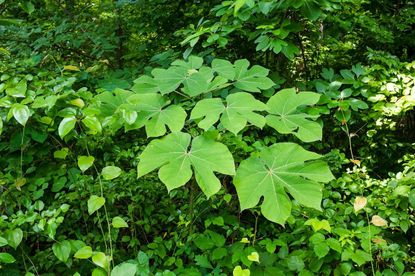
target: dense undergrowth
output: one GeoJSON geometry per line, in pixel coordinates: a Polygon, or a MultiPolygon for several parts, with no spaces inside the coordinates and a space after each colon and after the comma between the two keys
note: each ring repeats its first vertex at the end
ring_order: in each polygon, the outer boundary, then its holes
{"type": "Polygon", "coordinates": [[[0,275],[336,275],[412,275],[415,270],[415,64],[414,1],[307,0],[165,1],[120,0],[116,1],[44,0],[0,1],[0,275]]]}

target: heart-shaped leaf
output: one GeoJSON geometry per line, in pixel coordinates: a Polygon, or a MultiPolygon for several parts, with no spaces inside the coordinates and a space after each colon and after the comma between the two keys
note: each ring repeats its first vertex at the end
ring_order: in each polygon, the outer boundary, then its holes
{"type": "Polygon", "coordinates": [[[16,228],[16,229],[6,231],[5,233],[5,237],[8,242],[9,245],[15,249],[18,247],[21,242],[23,238],[23,233],[21,229],[20,228],[16,228]]]}
{"type": "Polygon", "coordinates": [[[65,263],[68,259],[70,255],[71,250],[71,246],[70,242],[65,240],[65,241],[58,242],[53,244],[52,248],[53,252],[57,258],[61,261],[65,263]]]}
{"type": "Polygon", "coordinates": [[[259,263],[259,254],[256,252],[252,252],[251,254],[247,256],[248,260],[259,263]]]}
{"type": "Polygon", "coordinates": [[[96,211],[100,209],[105,203],[105,198],[96,196],[97,195],[92,195],[88,201],[87,203],[88,207],[88,212],[90,215],[94,213],[96,211]]]}
{"type": "Polygon", "coordinates": [[[120,217],[116,216],[118,217],[114,217],[112,221],[112,226],[115,228],[123,228],[128,227],[128,225],[125,221],[125,220],[120,217]]]}
{"type": "Polygon", "coordinates": [[[250,270],[248,269],[242,269],[242,267],[240,266],[236,266],[233,271],[233,276],[250,276],[250,270]]]}
{"type": "Polygon", "coordinates": [[[13,111],[13,115],[17,122],[23,126],[25,126],[30,116],[30,112],[29,108],[25,105],[21,104],[14,104],[12,109],[13,111]]]}
{"type": "Polygon", "coordinates": [[[84,172],[93,165],[93,163],[95,159],[93,156],[78,156],[78,167],[82,170],[80,171],[84,172]]]}

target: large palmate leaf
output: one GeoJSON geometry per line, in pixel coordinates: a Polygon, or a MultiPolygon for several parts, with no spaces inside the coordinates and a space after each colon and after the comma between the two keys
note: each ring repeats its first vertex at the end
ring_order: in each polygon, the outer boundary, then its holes
{"type": "Polygon", "coordinates": [[[241,60],[237,60],[235,63],[235,76],[234,80],[236,81],[234,85],[237,88],[245,91],[254,92],[260,92],[261,90],[265,90],[270,88],[275,84],[272,80],[267,77],[269,70],[263,67],[258,65],[254,65],[251,69],[248,70],[249,65],[249,61],[245,59],[241,60]]]}
{"type": "Polygon", "coordinates": [[[198,102],[193,109],[191,115],[191,119],[195,119],[204,118],[197,125],[203,129],[206,130],[213,126],[220,118],[222,125],[227,129],[236,135],[240,131],[245,127],[248,122],[260,128],[262,128],[265,124],[265,118],[253,111],[262,111],[267,109],[266,105],[260,101],[256,100],[250,93],[240,92],[227,96],[226,101],[226,105],[224,105],[221,98],[204,99],[198,102]]]}
{"type": "Polygon", "coordinates": [[[179,132],[183,127],[187,114],[182,107],[175,105],[169,105],[170,101],[160,94],[152,93],[146,94],[138,94],[130,96],[127,101],[138,114],[131,126],[126,126],[126,129],[135,129],[144,126],[148,137],[156,137],[164,135],[166,132],[166,127],[167,125],[172,132],[179,132]]]}
{"type": "Polygon", "coordinates": [[[99,105],[100,115],[104,117],[110,116],[117,112],[121,108],[126,104],[126,99],[133,94],[131,91],[129,91],[121,89],[115,89],[113,93],[111,92],[105,92],[97,95],[95,98],[98,102],[99,105]]]}
{"type": "Polygon", "coordinates": [[[138,178],[160,167],[158,174],[160,179],[167,187],[168,191],[185,185],[191,178],[194,172],[195,178],[199,186],[208,198],[218,192],[221,186],[219,179],[215,176],[214,172],[230,175],[234,175],[235,171],[233,157],[226,146],[203,136],[199,136],[193,139],[192,144],[190,134],[178,132],[170,134],[161,139],[152,140],[140,156],[140,161],[138,165],[138,178]]]}
{"type": "Polygon", "coordinates": [[[294,143],[277,143],[268,148],[263,149],[260,153],[258,157],[251,157],[241,162],[234,179],[234,184],[236,188],[242,210],[251,208],[257,205],[263,196],[264,198],[261,208],[262,213],[267,219],[280,224],[284,224],[291,212],[291,208],[292,204],[287,192],[299,203],[305,206],[317,209],[320,209],[320,204],[322,197],[322,190],[319,182],[327,182],[333,179],[333,176],[325,162],[318,160],[321,156],[315,153],[306,150],[294,143]]]}
{"type": "Polygon", "coordinates": [[[270,98],[267,104],[270,114],[266,118],[267,124],[283,134],[293,134],[301,140],[305,142],[310,142],[322,139],[322,126],[318,123],[314,121],[318,116],[308,114],[299,110],[300,107],[305,106],[313,105],[317,103],[320,97],[319,94],[311,92],[303,92],[297,93],[293,87],[288,89],[283,89],[270,98]]]}
{"type": "Polygon", "coordinates": [[[213,71],[207,67],[202,67],[203,59],[192,55],[187,62],[181,60],[177,60],[171,64],[171,66],[167,69],[163,69],[157,68],[152,71],[153,78],[147,76],[141,77],[133,82],[135,83],[133,90],[138,93],[144,93],[159,92],[164,95],[172,92],[178,90],[183,83],[183,87],[182,89],[184,93],[190,96],[196,96],[200,94],[208,92],[211,88],[211,82],[213,78],[213,71]]]}

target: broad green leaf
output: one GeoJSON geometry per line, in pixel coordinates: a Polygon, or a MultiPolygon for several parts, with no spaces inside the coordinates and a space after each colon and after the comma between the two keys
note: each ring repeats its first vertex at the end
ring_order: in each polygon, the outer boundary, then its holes
{"type": "Polygon", "coordinates": [[[194,87],[198,92],[194,94],[200,94],[201,87],[206,87],[206,72],[200,73],[197,69],[201,68],[203,63],[203,59],[195,56],[191,56],[187,62],[181,60],[177,60],[171,64],[171,66],[167,69],[161,69],[157,68],[152,71],[152,75],[154,76],[155,83],[157,83],[159,92],[164,95],[172,92],[179,88],[180,85],[185,82],[185,86],[188,86],[187,92],[190,92],[194,87]],[[196,76],[192,75],[196,74],[196,76]]]}
{"type": "Polygon", "coordinates": [[[0,247],[4,246],[8,244],[8,242],[4,237],[0,237],[0,247]]]}
{"type": "Polygon", "coordinates": [[[98,101],[100,116],[105,117],[111,116],[112,115],[122,109],[126,103],[127,98],[135,93],[132,93],[134,92],[116,88],[113,93],[111,92],[105,92],[98,95],[94,98],[98,101]]]}
{"type": "Polygon", "coordinates": [[[167,69],[163,69],[157,68],[151,72],[155,79],[158,85],[158,89],[162,95],[170,93],[174,91],[179,88],[179,87],[185,79],[188,73],[188,69],[181,67],[172,66],[167,69]]]}
{"type": "Polygon", "coordinates": [[[95,158],[92,156],[78,156],[78,167],[82,170],[80,171],[84,172],[92,166],[94,162],[95,158]]]}
{"type": "Polygon", "coordinates": [[[13,110],[13,116],[16,120],[17,122],[23,126],[25,126],[30,116],[30,112],[29,108],[25,105],[21,104],[14,104],[12,108],[13,110]]]}
{"type": "Polygon", "coordinates": [[[303,259],[299,256],[294,255],[287,258],[287,265],[290,270],[302,271],[304,269],[305,265],[303,259]]]}
{"type": "Polygon", "coordinates": [[[92,248],[89,246],[85,246],[81,248],[74,254],[75,259],[76,258],[81,259],[87,259],[91,257],[92,255],[92,248]]]}
{"type": "Polygon", "coordinates": [[[125,262],[120,264],[119,264],[113,268],[113,269],[111,272],[111,276],[135,276],[137,271],[137,265],[132,263],[125,262]]]}
{"type": "Polygon", "coordinates": [[[118,177],[121,173],[121,169],[119,167],[115,166],[107,166],[102,169],[102,175],[105,180],[111,180],[118,177]]]}
{"type": "Polygon", "coordinates": [[[333,238],[330,238],[326,240],[327,245],[332,249],[340,253],[342,252],[342,247],[339,241],[333,238]]]}
{"type": "Polygon", "coordinates": [[[353,261],[354,262],[360,266],[372,260],[372,256],[368,253],[362,250],[356,250],[351,257],[351,258],[353,261]]]}
{"type": "Polygon", "coordinates": [[[6,231],[4,236],[10,246],[15,249],[18,247],[21,242],[23,238],[23,233],[21,229],[20,228],[16,228],[16,229],[6,231]]]}
{"type": "Polygon", "coordinates": [[[166,98],[159,94],[137,94],[128,98],[129,103],[135,106],[136,109],[140,111],[136,121],[129,129],[139,128],[145,125],[146,132],[148,137],[156,137],[164,135],[166,132],[166,126],[173,132],[179,132],[183,127],[187,114],[182,107],[175,105],[169,105],[170,103],[166,98]]]}
{"type": "Polygon", "coordinates": [[[0,263],[4,263],[8,264],[13,263],[16,261],[14,257],[11,254],[7,253],[0,253],[0,263]]]}
{"type": "Polygon", "coordinates": [[[318,4],[318,1],[314,0],[303,0],[303,5],[301,9],[302,13],[309,19],[314,21],[315,20],[319,18],[321,14],[321,10],[318,4]]]}
{"type": "Polygon", "coordinates": [[[82,118],[82,123],[89,129],[93,132],[96,133],[100,133],[102,130],[101,124],[98,119],[94,116],[86,116],[83,120],[82,118]]]}
{"type": "Polygon", "coordinates": [[[80,98],[76,98],[78,99],[71,100],[69,103],[72,105],[76,106],[80,108],[83,108],[85,106],[85,102],[80,98]]]}
{"type": "Polygon", "coordinates": [[[105,203],[105,198],[103,197],[99,197],[95,195],[92,195],[88,201],[87,203],[88,207],[88,212],[90,215],[94,213],[96,211],[100,209],[105,203]]]}
{"type": "Polygon", "coordinates": [[[325,243],[324,242],[316,244],[313,247],[315,253],[319,259],[322,258],[328,254],[330,250],[329,246],[325,243]]]}
{"type": "Polygon", "coordinates": [[[265,90],[270,88],[275,84],[272,80],[267,77],[269,70],[255,64],[251,69],[248,70],[249,65],[249,61],[245,59],[241,60],[237,60],[235,63],[235,82],[234,86],[239,89],[250,92],[260,92],[261,90],[265,90]]]}
{"type": "Polygon", "coordinates": [[[74,128],[77,120],[76,119],[74,116],[70,116],[72,117],[67,117],[62,120],[58,128],[58,132],[60,137],[63,138],[74,128]]]}
{"type": "Polygon", "coordinates": [[[238,13],[238,12],[242,6],[243,7],[245,4],[246,0],[236,0],[234,4],[234,13],[235,17],[238,13]]]}
{"type": "Polygon", "coordinates": [[[248,122],[260,128],[262,128],[265,124],[265,118],[254,111],[262,111],[267,109],[266,105],[260,101],[256,100],[250,93],[240,92],[227,96],[226,101],[226,107],[220,98],[205,99],[198,102],[193,109],[191,115],[191,119],[195,119],[204,118],[199,122],[198,126],[207,131],[211,127],[220,119],[223,126],[236,135],[239,132],[245,127],[248,122]]]}
{"type": "Polygon", "coordinates": [[[237,171],[234,181],[242,210],[251,208],[257,205],[263,196],[264,198],[261,208],[262,213],[267,219],[280,224],[284,224],[291,212],[291,201],[288,196],[287,192],[302,205],[320,210],[320,204],[322,195],[320,182],[327,182],[334,179],[326,163],[318,160],[322,156],[306,150],[294,143],[277,143],[268,148],[263,149],[260,153],[258,157],[254,156],[242,161],[237,171]]]}
{"type": "Polygon", "coordinates": [[[133,91],[137,93],[154,93],[158,92],[158,87],[157,83],[152,77],[145,75],[142,76],[137,79],[133,81],[135,83],[131,89],[133,91]]]}
{"type": "Polygon", "coordinates": [[[0,117],[0,136],[2,134],[3,128],[3,121],[0,117]]]}
{"type": "Polygon", "coordinates": [[[11,96],[17,98],[24,98],[26,94],[27,88],[27,83],[25,79],[23,79],[19,81],[15,86],[9,87],[6,89],[6,93],[11,96]]]}
{"type": "Polygon", "coordinates": [[[65,241],[58,242],[53,244],[52,248],[53,252],[57,258],[61,261],[65,263],[68,259],[70,255],[71,250],[71,246],[70,242],[65,240],[65,241]]]}
{"type": "Polygon", "coordinates": [[[331,232],[331,228],[329,222],[326,220],[321,220],[314,218],[307,220],[304,224],[304,225],[308,225],[312,226],[314,232],[316,232],[322,229],[326,230],[327,232],[331,232]]]}
{"type": "Polygon", "coordinates": [[[319,94],[311,92],[304,92],[296,93],[294,88],[287,89],[283,89],[270,98],[267,103],[270,115],[266,117],[267,124],[275,129],[280,133],[285,134],[293,134],[301,140],[305,142],[310,142],[322,139],[322,128],[320,124],[312,120],[319,116],[310,115],[299,110],[299,107],[313,105],[317,103],[320,97],[319,94]]]}
{"type": "Polygon", "coordinates": [[[200,267],[204,268],[208,268],[212,269],[213,268],[212,265],[208,259],[209,258],[205,255],[197,255],[196,257],[195,255],[195,260],[197,265],[200,267]]]}
{"type": "Polygon", "coordinates": [[[212,69],[216,72],[221,76],[227,79],[232,80],[234,79],[235,75],[235,71],[234,67],[232,63],[226,60],[220,59],[214,59],[212,62],[212,69]]]}
{"type": "Polygon", "coordinates": [[[95,268],[92,272],[91,276],[108,276],[108,274],[104,269],[100,268],[95,268]]]}
{"type": "Polygon", "coordinates": [[[112,219],[112,226],[115,228],[123,228],[128,227],[128,225],[125,221],[125,220],[118,216],[112,219]]]}
{"type": "Polygon", "coordinates": [[[107,271],[108,271],[109,267],[110,257],[105,255],[105,254],[101,252],[96,252],[92,257],[92,259],[93,263],[107,271]]]}
{"type": "Polygon", "coordinates": [[[34,5],[29,1],[24,1],[20,3],[21,8],[26,12],[29,14],[31,14],[35,9],[34,5]]]}
{"type": "Polygon", "coordinates": [[[189,148],[191,140],[190,134],[178,132],[170,134],[161,139],[151,141],[141,155],[138,167],[138,178],[160,167],[158,174],[159,178],[166,186],[168,191],[185,185],[191,178],[193,174],[192,167],[197,182],[199,186],[208,198],[219,191],[221,185],[219,179],[215,176],[214,172],[230,175],[234,175],[235,171],[233,158],[226,146],[222,144],[201,136],[194,138],[190,150],[189,148]]]}
{"type": "Polygon", "coordinates": [[[192,72],[192,70],[183,82],[184,87],[183,88],[183,92],[191,97],[194,97],[201,94],[209,92],[209,91],[211,87],[210,81],[211,82],[213,78],[213,72],[210,68],[206,67],[202,67],[196,72],[192,72]]]}

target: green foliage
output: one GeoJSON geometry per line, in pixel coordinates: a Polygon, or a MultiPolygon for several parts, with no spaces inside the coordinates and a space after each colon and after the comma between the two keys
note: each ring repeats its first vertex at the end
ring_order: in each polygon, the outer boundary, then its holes
{"type": "Polygon", "coordinates": [[[80,1],[0,1],[0,275],[344,275],[409,275],[414,269],[414,132],[414,8],[412,1],[303,0],[165,1],[80,1]]]}

